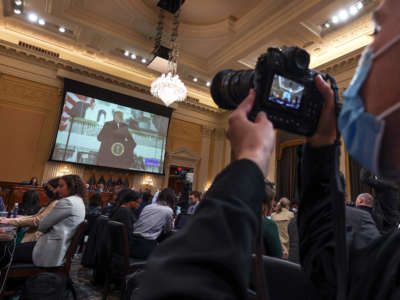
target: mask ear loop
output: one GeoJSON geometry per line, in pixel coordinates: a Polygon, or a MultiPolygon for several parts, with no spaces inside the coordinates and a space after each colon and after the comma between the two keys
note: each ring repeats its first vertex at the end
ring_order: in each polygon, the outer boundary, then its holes
{"type": "Polygon", "coordinates": [[[399,35],[395,37],[395,38],[380,49],[374,53],[373,58],[374,60],[378,58],[381,55],[392,47],[400,41],[400,35],[399,35]]]}

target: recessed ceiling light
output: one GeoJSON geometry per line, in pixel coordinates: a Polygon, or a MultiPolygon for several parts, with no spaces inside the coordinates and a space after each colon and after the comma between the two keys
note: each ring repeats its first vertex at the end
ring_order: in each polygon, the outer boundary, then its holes
{"type": "Polygon", "coordinates": [[[146,58],[142,58],[141,61],[142,63],[146,63],[147,61],[147,59],[146,58]]]}
{"type": "Polygon", "coordinates": [[[66,31],[65,27],[61,26],[60,26],[58,30],[60,31],[58,32],[65,33],[66,31]]]}
{"type": "Polygon", "coordinates": [[[132,53],[130,57],[132,58],[130,59],[136,59],[137,57],[135,53],[132,53]]]}
{"type": "Polygon", "coordinates": [[[20,6],[22,5],[22,0],[16,0],[14,1],[15,5],[20,6]]]}
{"type": "Polygon", "coordinates": [[[351,6],[349,10],[350,14],[354,16],[355,15],[359,12],[358,11],[357,7],[353,5],[354,6],[351,6]]]}
{"type": "Polygon", "coordinates": [[[339,17],[335,15],[335,16],[332,17],[332,23],[336,24],[339,23],[339,17]]]}
{"type": "Polygon", "coordinates": [[[198,82],[198,78],[196,77],[194,77],[193,80],[194,82],[198,82]]]}
{"type": "Polygon", "coordinates": [[[339,12],[339,16],[342,21],[346,21],[349,17],[349,15],[347,11],[346,10],[342,10],[339,12]]]}
{"type": "Polygon", "coordinates": [[[324,25],[325,28],[330,28],[330,26],[331,26],[329,22],[326,22],[324,25]]]}
{"type": "Polygon", "coordinates": [[[44,26],[46,23],[47,22],[43,19],[41,17],[38,21],[39,25],[44,26]]]}
{"type": "Polygon", "coordinates": [[[362,2],[361,1],[357,3],[356,6],[360,11],[364,6],[362,2]]]}
{"type": "Polygon", "coordinates": [[[207,87],[210,87],[211,86],[211,82],[209,80],[206,84],[207,87]]]}
{"type": "Polygon", "coordinates": [[[28,20],[31,22],[36,23],[38,20],[38,15],[35,13],[29,13],[28,16],[28,20]]]}
{"type": "Polygon", "coordinates": [[[130,54],[128,50],[125,50],[124,54],[125,56],[129,56],[129,54],[130,54]]]}
{"type": "Polygon", "coordinates": [[[18,15],[22,13],[22,11],[20,9],[16,8],[14,9],[14,13],[18,15]]]}

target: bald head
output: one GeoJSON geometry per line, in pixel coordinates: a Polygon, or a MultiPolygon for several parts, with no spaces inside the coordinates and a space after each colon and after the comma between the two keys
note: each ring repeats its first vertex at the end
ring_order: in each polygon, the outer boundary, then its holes
{"type": "Polygon", "coordinates": [[[373,196],[368,193],[364,193],[359,195],[358,196],[356,200],[356,207],[361,206],[371,207],[372,208],[374,203],[373,196]]]}

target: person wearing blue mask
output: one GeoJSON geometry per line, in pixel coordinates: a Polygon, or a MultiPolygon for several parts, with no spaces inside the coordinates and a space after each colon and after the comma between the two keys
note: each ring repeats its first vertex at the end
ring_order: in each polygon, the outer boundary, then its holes
{"type": "Polygon", "coordinates": [[[398,58],[400,53],[400,0],[385,0],[374,13],[375,35],[373,43],[365,49],[354,77],[343,96],[343,106],[336,123],[334,98],[329,86],[317,77],[316,82],[324,98],[324,106],[316,134],[306,141],[302,174],[302,185],[303,193],[298,216],[301,264],[306,275],[313,284],[321,299],[398,299],[400,295],[400,285],[398,280],[400,265],[400,256],[397,250],[400,246],[400,232],[394,231],[382,236],[375,231],[372,235],[364,236],[351,231],[347,226],[338,227],[339,219],[335,212],[334,206],[340,207],[335,211],[344,212],[343,202],[345,198],[341,184],[332,184],[332,178],[336,178],[340,153],[340,144],[337,140],[336,125],[340,131],[349,154],[371,172],[388,180],[400,183],[400,158],[398,154],[400,150],[400,87],[398,80],[400,73],[400,62],[398,58]],[[337,237],[346,237],[345,249],[338,247],[337,237]],[[337,258],[341,258],[340,265],[337,258]]]}

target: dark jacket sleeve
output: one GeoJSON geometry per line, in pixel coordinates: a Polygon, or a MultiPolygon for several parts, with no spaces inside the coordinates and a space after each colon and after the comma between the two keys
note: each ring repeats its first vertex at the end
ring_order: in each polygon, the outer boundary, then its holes
{"type": "Polygon", "coordinates": [[[247,299],[246,293],[249,281],[252,247],[259,218],[264,191],[263,175],[257,165],[248,160],[241,160],[233,163],[218,175],[213,184],[200,203],[194,216],[184,228],[160,245],[153,253],[148,263],[139,291],[138,299],[207,299],[247,299]]]}
{"type": "Polygon", "coordinates": [[[300,261],[307,276],[320,293],[321,299],[334,299],[336,294],[336,270],[334,253],[335,249],[334,227],[335,217],[333,214],[333,207],[330,198],[331,192],[330,180],[331,176],[335,176],[334,172],[337,159],[336,155],[339,155],[339,150],[337,144],[319,148],[313,148],[306,143],[304,150],[302,174],[301,173],[302,188],[301,199],[298,216],[298,226],[300,246],[300,261]]]}

